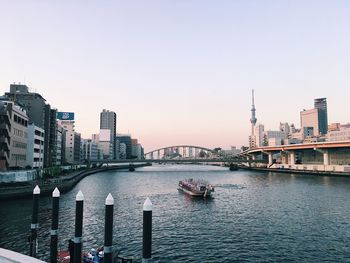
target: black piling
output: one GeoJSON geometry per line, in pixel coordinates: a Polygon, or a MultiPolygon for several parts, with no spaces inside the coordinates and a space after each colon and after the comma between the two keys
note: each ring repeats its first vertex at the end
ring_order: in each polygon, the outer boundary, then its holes
{"type": "Polygon", "coordinates": [[[82,238],[83,218],[83,207],[84,197],[83,192],[79,191],[76,197],[76,205],[75,226],[74,248],[73,263],[81,263],[82,261],[82,238]]]}
{"type": "Polygon", "coordinates": [[[50,256],[50,263],[57,263],[58,245],[58,227],[59,207],[59,201],[60,193],[57,187],[53,191],[52,195],[53,199],[52,204],[52,222],[51,231],[50,256]]]}
{"type": "Polygon", "coordinates": [[[112,245],[113,239],[113,220],[114,204],[114,200],[110,192],[105,201],[105,229],[104,250],[104,263],[113,263],[113,249],[112,245]]]}
{"type": "Polygon", "coordinates": [[[143,255],[142,262],[150,262],[152,255],[152,209],[153,207],[151,202],[149,198],[147,198],[143,206],[143,255]]]}
{"type": "Polygon", "coordinates": [[[31,234],[29,239],[30,243],[30,256],[35,257],[37,257],[36,256],[38,249],[37,233],[38,227],[38,217],[39,205],[40,189],[37,184],[33,191],[33,204],[32,215],[31,230],[31,234]]]}

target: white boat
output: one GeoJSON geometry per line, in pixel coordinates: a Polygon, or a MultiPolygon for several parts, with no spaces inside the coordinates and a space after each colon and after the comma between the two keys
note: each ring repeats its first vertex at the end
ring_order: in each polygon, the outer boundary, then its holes
{"type": "Polygon", "coordinates": [[[211,196],[212,192],[214,192],[214,187],[206,181],[204,180],[199,179],[195,180],[191,178],[192,179],[187,179],[179,181],[178,188],[178,190],[188,194],[192,196],[201,197],[207,197],[211,196]]]}

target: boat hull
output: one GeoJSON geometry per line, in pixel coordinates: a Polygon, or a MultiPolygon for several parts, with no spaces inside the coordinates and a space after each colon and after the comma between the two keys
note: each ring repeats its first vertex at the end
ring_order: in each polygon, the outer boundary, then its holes
{"type": "Polygon", "coordinates": [[[209,191],[207,191],[206,195],[205,192],[199,191],[201,192],[196,191],[195,193],[195,191],[191,191],[184,188],[180,186],[179,185],[178,190],[181,192],[183,192],[194,197],[207,197],[211,196],[211,192],[209,191]]]}

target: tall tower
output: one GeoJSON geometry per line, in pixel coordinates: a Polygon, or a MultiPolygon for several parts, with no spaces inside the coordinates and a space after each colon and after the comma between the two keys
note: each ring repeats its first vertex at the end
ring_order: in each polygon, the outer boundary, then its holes
{"type": "Polygon", "coordinates": [[[249,137],[249,149],[256,148],[256,136],[254,134],[254,130],[257,120],[257,119],[255,115],[255,111],[256,111],[255,107],[254,98],[254,90],[252,90],[252,103],[251,116],[250,120],[251,124],[251,135],[249,137]]]}
{"type": "Polygon", "coordinates": [[[254,127],[257,121],[257,119],[255,115],[256,109],[255,110],[254,97],[254,90],[252,90],[252,102],[251,117],[250,121],[252,125],[251,135],[254,135],[254,127]]]}

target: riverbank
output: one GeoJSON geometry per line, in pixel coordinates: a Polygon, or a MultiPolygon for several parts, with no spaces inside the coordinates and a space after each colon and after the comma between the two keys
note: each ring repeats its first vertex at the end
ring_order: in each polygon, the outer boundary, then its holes
{"type": "Polygon", "coordinates": [[[0,200],[12,199],[17,198],[24,198],[32,196],[33,188],[37,185],[39,186],[41,191],[41,195],[50,195],[56,186],[62,194],[63,193],[70,191],[77,183],[85,177],[89,175],[97,173],[106,171],[123,170],[129,170],[142,167],[149,166],[152,164],[135,164],[131,165],[126,165],[110,166],[94,168],[88,168],[83,170],[77,171],[64,175],[58,176],[60,177],[44,180],[39,180],[31,181],[26,183],[22,183],[4,184],[0,185],[0,200]]]}
{"type": "Polygon", "coordinates": [[[238,167],[241,169],[249,170],[262,171],[274,172],[283,173],[303,174],[309,174],[317,176],[326,176],[345,177],[350,177],[350,173],[348,172],[337,172],[327,171],[307,170],[300,170],[285,168],[273,168],[253,167],[249,167],[241,165],[238,167]]]}

